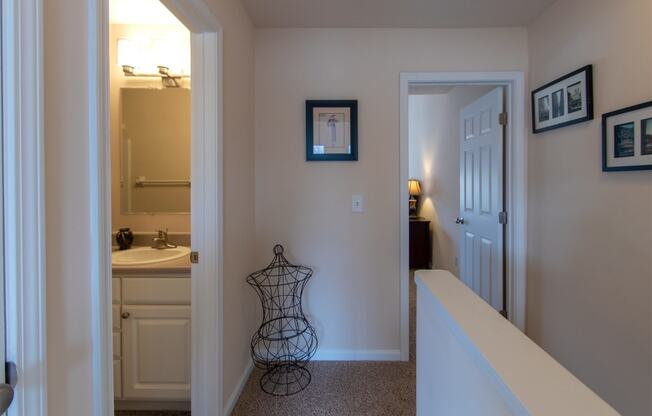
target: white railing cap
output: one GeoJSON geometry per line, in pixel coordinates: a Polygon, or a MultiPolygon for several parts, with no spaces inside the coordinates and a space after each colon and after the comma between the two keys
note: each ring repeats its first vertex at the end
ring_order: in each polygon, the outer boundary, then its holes
{"type": "Polygon", "coordinates": [[[440,270],[420,270],[415,273],[415,280],[420,291],[425,291],[443,314],[446,322],[461,339],[463,345],[469,348],[469,353],[481,357],[495,371],[496,375],[522,405],[530,415],[553,415],[557,416],[572,415],[610,416],[619,415],[616,411],[553,358],[449,272],[440,270]]]}

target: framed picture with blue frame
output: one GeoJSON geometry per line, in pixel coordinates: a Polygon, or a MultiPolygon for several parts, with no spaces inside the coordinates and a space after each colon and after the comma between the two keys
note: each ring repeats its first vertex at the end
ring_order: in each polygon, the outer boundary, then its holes
{"type": "Polygon", "coordinates": [[[306,161],[358,161],[358,130],[357,126],[358,116],[357,100],[307,100],[305,105],[306,129],[306,161]]]}
{"type": "Polygon", "coordinates": [[[652,100],[644,103],[603,114],[602,119],[602,171],[611,171],[652,170],[652,100]]]}
{"type": "Polygon", "coordinates": [[[533,91],[531,100],[533,133],[536,134],[594,119],[593,92],[593,65],[587,65],[547,84],[533,91]]]}

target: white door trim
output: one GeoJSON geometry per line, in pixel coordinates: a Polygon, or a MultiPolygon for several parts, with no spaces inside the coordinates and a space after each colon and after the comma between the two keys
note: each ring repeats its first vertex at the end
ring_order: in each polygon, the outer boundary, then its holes
{"type": "Polygon", "coordinates": [[[16,363],[19,375],[15,398],[8,415],[13,416],[45,416],[47,408],[45,274],[44,155],[43,128],[43,45],[42,0],[6,0],[2,2],[3,118],[3,169],[5,194],[14,196],[4,200],[4,211],[5,231],[4,235],[6,286],[7,336],[7,360],[16,363]]]}
{"type": "Polygon", "coordinates": [[[405,72],[400,75],[400,208],[400,265],[401,269],[400,292],[401,358],[406,361],[409,356],[409,255],[408,251],[409,229],[409,217],[407,184],[409,175],[408,88],[410,84],[425,83],[467,85],[505,85],[507,92],[507,108],[509,120],[506,130],[505,176],[506,180],[505,193],[506,209],[508,213],[508,221],[505,233],[505,240],[507,288],[507,310],[510,321],[522,331],[525,331],[526,315],[526,305],[527,195],[527,138],[525,120],[526,99],[524,73],[520,72],[405,72]]]}
{"type": "MultiPolygon", "coordinates": [[[[192,276],[192,414],[198,416],[221,415],[223,410],[222,367],[222,269],[222,132],[222,25],[201,0],[162,0],[164,4],[194,33],[191,38],[192,58],[192,118],[193,188],[204,192],[193,192],[192,233],[192,248],[204,254],[199,265],[193,265],[192,276]]],[[[93,238],[91,250],[91,278],[93,364],[93,416],[113,416],[111,292],[111,220],[109,112],[108,35],[109,25],[108,0],[88,0],[88,73],[89,137],[90,227],[93,238]]]]}
{"type": "Polygon", "coordinates": [[[192,192],[192,211],[191,222],[193,250],[200,252],[200,262],[192,265],[191,293],[191,325],[192,339],[191,352],[192,378],[191,382],[192,402],[192,414],[202,416],[223,415],[223,373],[222,369],[223,345],[223,179],[222,91],[222,31],[215,33],[192,34],[192,91],[201,91],[200,95],[191,92],[192,124],[192,174],[193,188],[198,192],[192,192]]]}

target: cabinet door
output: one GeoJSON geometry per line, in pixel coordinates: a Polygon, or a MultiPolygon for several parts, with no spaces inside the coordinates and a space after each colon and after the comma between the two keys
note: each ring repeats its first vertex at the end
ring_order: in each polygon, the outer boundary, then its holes
{"type": "Polygon", "coordinates": [[[191,367],[190,360],[191,332],[190,306],[124,306],[122,323],[123,331],[123,382],[122,391],[124,399],[190,400],[191,367]]]}

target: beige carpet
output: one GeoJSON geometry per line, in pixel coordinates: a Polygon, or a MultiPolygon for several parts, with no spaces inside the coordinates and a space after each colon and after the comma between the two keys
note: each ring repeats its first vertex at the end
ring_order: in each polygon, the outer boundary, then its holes
{"type": "Polygon", "coordinates": [[[416,336],[416,290],[411,272],[410,280],[410,362],[313,362],[308,365],[312,375],[312,383],[303,391],[293,396],[280,398],[268,395],[261,390],[258,383],[263,371],[254,370],[232,414],[234,416],[388,416],[412,416],[416,414],[416,375],[415,358],[416,336]]]}

